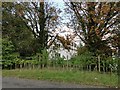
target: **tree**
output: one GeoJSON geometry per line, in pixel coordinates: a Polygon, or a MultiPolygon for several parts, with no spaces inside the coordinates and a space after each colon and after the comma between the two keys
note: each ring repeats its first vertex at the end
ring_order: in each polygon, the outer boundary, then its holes
{"type": "Polygon", "coordinates": [[[20,56],[24,56],[31,55],[34,53],[35,53],[36,49],[35,51],[35,43],[34,45],[35,40],[32,34],[24,24],[24,22],[16,15],[12,14],[12,8],[14,8],[13,5],[13,3],[3,3],[3,8],[4,8],[2,12],[3,14],[3,18],[2,23],[3,21],[2,31],[3,39],[4,39],[8,38],[6,39],[11,40],[14,46],[15,50],[19,52],[20,54],[20,56]]]}
{"type": "Polygon", "coordinates": [[[93,52],[98,58],[98,67],[100,72],[100,57],[101,55],[110,56],[112,55],[112,51],[110,46],[109,45],[109,44],[111,40],[110,38],[113,34],[113,27],[117,27],[118,25],[118,17],[120,13],[119,12],[119,6],[120,2],[66,2],[66,5],[70,8],[67,8],[69,14],[70,12],[71,16],[71,26],[73,26],[76,33],[85,44],[89,51],[93,52]]]}
{"type": "MultiPolygon", "coordinates": [[[[37,52],[43,53],[40,51],[44,49],[44,48],[48,48],[48,43],[49,29],[53,29],[55,27],[54,25],[58,24],[57,20],[58,18],[58,14],[61,12],[59,11],[61,10],[57,9],[49,4],[43,0],[43,2],[21,2],[17,3],[19,2],[7,3],[5,2],[1,5],[3,5],[3,10],[7,13],[3,13],[4,15],[2,16],[5,16],[5,14],[10,15],[10,17],[5,17],[6,18],[4,23],[3,24],[3,31],[5,34],[10,28],[10,32],[14,31],[13,32],[14,36],[16,33],[15,31],[14,33],[15,28],[18,33],[18,29],[17,31],[18,27],[20,31],[25,31],[26,28],[27,35],[31,35],[29,37],[34,39],[36,39],[32,41],[35,41],[35,47],[37,48],[37,52]],[[9,29],[5,26],[6,25],[10,26],[9,27],[9,29]],[[18,24],[18,22],[21,23],[21,27],[20,24],[18,24]],[[14,24],[12,23],[13,21],[14,23],[14,24]],[[23,29],[22,27],[23,25],[23,29]]],[[[31,43],[27,43],[28,46],[31,43]]],[[[10,35],[9,32],[7,35],[10,35]]],[[[26,32],[22,33],[25,34],[25,33],[26,32]]],[[[4,17],[3,19],[4,22],[4,17]]],[[[24,34],[23,36],[25,36],[24,34]]],[[[13,39],[15,39],[14,37],[13,39]]]]}
{"type": "Polygon", "coordinates": [[[119,2],[73,2],[67,3],[66,1],[66,5],[69,6],[69,12],[72,13],[72,18],[71,16],[72,21],[72,25],[74,25],[74,28],[76,33],[89,49],[89,50],[93,52],[102,51],[105,53],[107,51],[107,54],[110,49],[108,45],[109,41],[109,38],[105,39],[103,38],[107,35],[110,34],[109,37],[112,35],[113,28],[118,21],[117,18],[119,15],[119,10],[118,8],[119,2]],[[104,51],[103,50],[104,47],[108,48],[108,49],[104,51]]]}
{"type": "Polygon", "coordinates": [[[111,43],[113,48],[114,48],[114,52],[117,57],[120,57],[120,32],[119,28],[120,30],[120,25],[118,23],[118,28],[115,27],[113,33],[114,34],[111,39],[111,43]]]}
{"type": "Polygon", "coordinates": [[[66,39],[64,37],[57,35],[57,40],[58,40],[62,43],[63,47],[69,51],[69,50],[73,50],[75,49],[71,48],[72,41],[75,37],[76,36],[71,37],[70,38],[67,34],[66,39]]]}

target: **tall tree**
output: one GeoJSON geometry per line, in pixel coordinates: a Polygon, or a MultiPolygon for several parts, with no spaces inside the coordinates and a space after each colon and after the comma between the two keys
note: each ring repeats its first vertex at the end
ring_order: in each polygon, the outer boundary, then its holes
{"type": "Polygon", "coordinates": [[[74,27],[76,33],[89,49],[90,51],[95,52],[100,52],[105,53],[107,54],[110,49],[110,47],[108,45],[110,39],[105,37],[109,37],[112,36],[113,27],[117,27],[116,23],[118,23],[117,17],[118,17],[120,13],[119,12],[119,6],[120,2],[70,2],[66,2],[66,4],[69,8],[69,12],[72,13],[71,16],[72,22],[71,22],[74,27]]]}
{"type": "Polygon", "coordinates": [[[116,24],[118,25],[118,27],[114,27],[112,39],[111,37],[111,44],[114,49],[114,55],[115,55],[120,58],[120,24],[116,24]]]}
{"type": "MultiPolygon", "coordinates": [[[[29,37],[34,37],[36,45],[38,52],[42,53],[41,52],[41,50],[45,49],[43,48],[48,48],[48,43],[49,29],[53,29],[58,22],[57,23],[58,17],[59,12],[60,14],[60,10],[55,8],[56,7],[52,6],[47,2],[46,2],[43,0],[43,2],[15,2],[11,3],[5,2],[1,5],[3,5],[3,10],[7,12],[11,17],[5,17],[7,18],[5,19],[3,18],[5,22],[3,25],[3,32],[8,31],[8,27],[4,26],[7,25],[8,25],[10,29],[14,31],[14,27],[15,28],[22,30],[21,29],[24,31],[25,28],[30,31],[32,34],[33,35],[29,37]],[[20,24],[19,25],[20,21],[24,27],[24,28],[19,28],[20,24]],[[15,24],[14,26],[12,23],[13,21],[15,24]],[[9,18],[9,22],[7,19],[9,18]],[[18,18],[18,22],[17,20],[18,18]]],[[[5,14],[4,12],[3,14],[5,14]]]]}
{"type": "Polygon", "coordinates": [[[17,52],[18,51],[20,54],[21,55],[26,55],[24,56],[29,55],[30,55],[34,53],[35,52],[35,48],[34,41],[35,41],[33,36],[31,32],[29,30],[25,25],[23,21],[16,15],[12,14],[13,6],[14,6],[13,3],[3,3],[3,8],[4,8],[2,12],[3,15],[2,20],[3,24],[2,22],[3,27],[2,25],[2,31],[3,39],[5,38],[6,40],[6,38],[11,41],[12,41],[13,44],[17,52]]]}
{"type": "Polygon", "coordinates": [[[112,32],[114,27],[116,27],[119,25],[116,25],[120,20],[118,20],[118,16],[120,15],[120,10],[119,8],[120,2],[69,2],[67,3],[66,1],[66,4],[69,8],[69,12],[73,14],[71,14],[72,22],[72,24],[74,27],[76,33],[85,44],[85,45],[88,49],[88,50],[92,52],[96,55],[98,59],[97,64],[99,72],[102,70],[100,70],[101,64],[101,54],[103,57],[103,55],[107,57],[112,55],[111,45],[109,45],[111,40],[110,38],[113,34],[112,32]]]}

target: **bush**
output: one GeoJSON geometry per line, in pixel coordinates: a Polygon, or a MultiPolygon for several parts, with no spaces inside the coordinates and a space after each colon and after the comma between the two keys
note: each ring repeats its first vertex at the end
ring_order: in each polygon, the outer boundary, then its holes
{"type": "Polygon", "coordinates": [[[106,57],[108,58],[103,58],[105,59],[101,62],[104,63],[105,63],[104,68],[108,69],[105,71],[117,72],[118,68],[118,61],[119,59],[118,58],[114,58],[114,59],[111,57],[106,57]]]}
{"type": "MultiPolygon", "coordinates": [[[[83,69],[88,70],[89,68],[88,69],[89,65],[91,67],[93,64],[94,66],[94,68],[97,63],[94,55],[92,55],[94,54],[90,52],[85,48],[87,47],[82,47],[78,49],[78,54],[75,56],[71,58],[71,63],[72,61],[73,66],[76,65],[83,68],[83,69]]],[[[91,71],[91,68],[90,69],[91,71]]]]}
{"type": "Polygon", "coordinates": [[[2,64],[2,68],[10,68],[13,64],[13,60],[17,57],[15,55],[15,51],[13,43],[7,39],[2,39],[2,59],[3,63],[2,64]]]}

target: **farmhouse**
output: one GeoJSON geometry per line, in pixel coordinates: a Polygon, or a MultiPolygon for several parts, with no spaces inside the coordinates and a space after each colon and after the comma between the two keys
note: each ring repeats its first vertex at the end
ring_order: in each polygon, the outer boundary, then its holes
{"type": "Polygon", "coordinates": [[[51,59],[52,58],[55,57],[56,52],[58,55],[66,60],[66,59],[70,59],[72,56],[76,55],[77,51],[76,52],[77,48],[81,45],[80,44],[84,45],[84,44],[80,39],[74,32],[73,29],[69,29],[68,27],[64,26],[62,29],[58,28],[52,32],[52,36],[53,34],[55,38],[56,35],[56,38],[54,42],[50,47],[48,50],[50,54],[51,59]]]}

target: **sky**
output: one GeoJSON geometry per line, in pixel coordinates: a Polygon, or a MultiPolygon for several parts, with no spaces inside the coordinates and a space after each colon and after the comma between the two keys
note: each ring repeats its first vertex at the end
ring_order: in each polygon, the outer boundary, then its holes
{"type": "MultiPolygon", "coordinates": [[[[63,19],[62,21],[63,23],[69,21],[65,16],[66,16],[66,14],[64,10],[67,7],[65,6],[64,0],[47,0],[51,2],[54,2],[54,4],[53,4],[56,7],[62,10],[61,11],[62,11],[60,15],[63,19]]],[[[65,0],[65,1],[67,1],[65,0]]]]}

